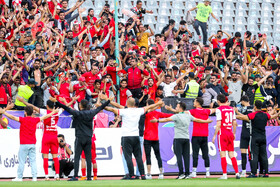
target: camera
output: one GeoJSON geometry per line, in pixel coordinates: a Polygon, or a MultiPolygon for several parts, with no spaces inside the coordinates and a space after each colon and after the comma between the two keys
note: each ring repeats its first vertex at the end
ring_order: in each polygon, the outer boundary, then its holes
{"type": "Polygon", "coordinates": [[[60,139],[60,143],[63,143],[65,141],[62,139],[60,139]]]}

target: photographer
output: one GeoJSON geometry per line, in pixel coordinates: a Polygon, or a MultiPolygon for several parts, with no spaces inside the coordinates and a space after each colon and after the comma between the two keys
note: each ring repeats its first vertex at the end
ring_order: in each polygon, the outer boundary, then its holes
{"type": "Polygon", "coordinates": [[[71,159],[70,161],[70,155],[74,154],[73,153],[71,149],[71,146],[65,142],[65,139],[63,134],[60,134],[56,137],[58,137],[59,146],[58,153],[58,157],[60,166],[59,177],[62,178],[62,172],[67,177],[74,168],[74,163],[71,159]]]}
{"type": "Polygon", "coordinates": [[[264,84],[264,89],[267,95],[266,100],[268,100],[264,103],[267,105],[275,105],[275,99],[273,98],[277,97],[278,94],[273,83],[273,77],[271,76],[270,75],[267,79],[265,86],[264,84]]]}

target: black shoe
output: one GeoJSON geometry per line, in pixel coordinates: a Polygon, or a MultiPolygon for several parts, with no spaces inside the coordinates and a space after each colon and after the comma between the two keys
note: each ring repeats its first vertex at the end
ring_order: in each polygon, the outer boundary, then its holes
{"type": "Polygon", "coordinates": [[[269,175],[267,174],[265,174],[261,177],[265,178],[269,178],[269,175]]]}
{"type": "Polygon", "coordinates": [[[72,178],[67,181],[78,181],[78,177],[72,177],[72,178]]]}
{"type": "Polygon", "coordinates": [[[146,180],[146,176],[145,175],[141,175],[141,179],[144,180],[146,180]]]}
{"type": "Polygon", "coordinates": [[[140,179],[140,176],[136,176],[135,179],[138,180],[140,179]]]}
{"type": "Polygon", "coordinates": [[[92,179],[91,178],[87,178],[87,181],[92,181],[92,179]]]}
{"type": "Polygon", "coordinates": [[[128,174],[127,174],[120,180],[129,180],[130,179],[130,175],[128,174]]]}
{"type": "Polygon", "coordinates": [[[129,180],[136,180],[136,176],[132,176],[132,178],[131,176],[129,180]]]}
{"type": "Polygon", "coordinates": [[[253,174],[250,175],[245,178],[258,178],[258,176],[253,174]]]}

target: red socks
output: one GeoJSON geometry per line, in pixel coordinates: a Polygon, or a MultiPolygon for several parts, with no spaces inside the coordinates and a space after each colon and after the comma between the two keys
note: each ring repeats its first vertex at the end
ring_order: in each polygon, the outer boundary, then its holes
{"type": "Polygon", "coordinates": [[[226,174],[227,172],[227,164],[226,157],[222,157],[221,160],[221,162],[223,174],[226,174]]]}
{"type": "Polygon", "coordinates": [[[97,168],[93,168],[93,172],[94,176],[98,177],[97,176],[97,168]]]}
{"type": "Polygon", "coordinates": [[[53,158],[55,170],[56,175],[57,174],[59,174],[60,167],[59,169],[60,165],[59,167],[59,162],[58,158],[53,158]]]}
{"type": "Polygon", "coordinates": [[[44,158],[43,161],[43,166],[45,174],[46,175],[48,175],[48,158],[44,158]]]}
{"type": "Polygon", "coordinates": [[[237,161],[235,157],[233,157],[232,159],[231,157],[232,164],[236,174],[237,172],[238,174],[238,168],[237,161]]]}
{"type": "Polygon", "coordinates": [[[84,177],[86,176],[86,168],[81,168],[83,178],[84,177]]]}

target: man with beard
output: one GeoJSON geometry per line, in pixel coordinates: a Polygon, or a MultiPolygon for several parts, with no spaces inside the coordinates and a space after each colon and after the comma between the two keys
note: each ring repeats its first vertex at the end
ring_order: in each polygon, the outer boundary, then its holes
{"type": "Polygon", "coordinates": [[[43,92],[44,98],[44,106],[46,106],[47,102],[48,101],[50,96],[54,97],[55,95],[59,95],[58,89],[57,89],[55,85],[54,87],[53,77],[47,77],[46,80],[45,84],[44,82],[42,86],[41,85],[41,89],[42,89],[44,93],[43,92]]]}
{"type": "Polygon", "coordinates": [[[8,76],[5,74],[1,73],[0,78],[1,76],[0,89],[0,107],[2,108],[6,108],[7,104],[8,104],[8,100],[10,99],[12,95],[11,92],[11,88],[9,84],[8,83],[8,76]]]}
{"type": "MultiPolygon", "coordinates": [[[[228,86],[229,100],[230,101],[235,101],[237,104],[240,101],[241,97],[242,86],[247,82],[246,77],[242,72],[241,75],[241,80],[239,80],[236,72],[232,72],[231,75],[232,81],[228,81],[227,77],[228,79],[229,70],[228,66],[225,66],[224,73],[225,71],[224,81],[227,86],[228,86]]],[[[246,67],[246,76],[248,73],[248,67],[246,67]]]]}
{"type": "Polygon", "coordinates": [[[89,7],[88,12],[87,20],[91,22],[92,26],[97,20],[97,19],[98,18],[94,17],[94,11],[91,7],[90,9],[89,7]]]}
{"type": "Polygon", "coordinates": [[[248,96],[250,101],[250,105],[253,105],[254,104],[255,94],[256,91],[268,77],[269,76],[270,76],[272,72],[269,73],[256,84],[254,84],[254,79],[253,77],[249,77],[248,79],[248,83],[243,85],[242,87],[242,91],[244,91],[246,96],[248,96]]]}
{"type": "Polygon", "coordinates": [[[42,68],[41,61],[42,60],[36,59],[35,60],[33,64],[33,67],[29,67],[27,64],[27,62],[29,62],[34,55],[36,51],[32,51],[30,55],[24,62],[24,66],[27,71],[28,71],[29,75],[30,78],[34,79],[36,83],[34,89],[33,88],[34,93],[33,98],[31,102],[34,105],[40,108],[44,107],[43,106],[43,91],[41,88],[42,81],[44,78],[44,73],[49,70],[53,67],[59,63],[57,62],[52,64],[47,67],[42,68]]]}
{"type": "Polygon", "coordinates": [[[213,49],[215,48],[219,48],[221,50],[225,53],[226,45],[228,42],[228,41],[231,37],[227,32],[220,30],[218,30],[216,36],[215,34],[211,35],[209,39],[208,38],[209,42],[211,42],[213,45],[213,49]],[[227,38],[222,39],[223,34],[226,34],[227,36],[227,38]],[[215,37],[213,40],[212,38],[215,36],[215,37]]]}
{"type": "Polygon", "coordinates": [[[78,37],[73,38],[73,31],[71,30],[67,31],[67,34],[66,33],[64,36],[64,43],[66,48],[69,54],[70,51],[70,53],[73,52],[74,48],[73,49],[73,45],[76,45],[81,38],[83,37],[83,35],[89,31],[89,27],[86,29],[77,36],[78,37]],[[65,37],[67,35],[67,36],[65,39],[65,37]]]}
{"type": "Polygon", "coordinates": [[[210,79],[209,86],[218,94],[222,94],[226,96],[228,96],[228,92],[227,94],[224,89],[221,85],[222,84],[219,84],[217,79],[217,75],[213,74],[212,74],[210,79]]]}

